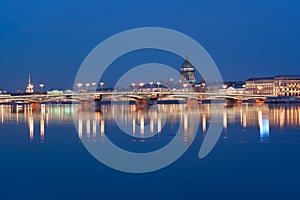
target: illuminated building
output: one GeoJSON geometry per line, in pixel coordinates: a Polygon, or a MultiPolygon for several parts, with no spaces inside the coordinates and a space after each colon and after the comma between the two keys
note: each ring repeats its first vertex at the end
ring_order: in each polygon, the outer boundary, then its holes
{"type": "Polygon", "coordinates": [[[180,69],[180,78],[181,84],[195,84],[196,81],[195,76],[195,69],[193,65],[187,60],[189,59],[186,59],[183,63],[180,69]]]}
{"type": "Polygon", "coordinates": [[[251,78],[246,80],[246,84],[245,86],[246,90],[246,94],[250,94],[265,95],[273,95],[274,83],[274,78],[272,77],[267,77],[265,78],[251,78]]]}
{"type": "Polygon", "coordinates": [[[26,86],[26,93],[33,93],[34,92],[33,88],[34,88],[33,84],[31,84],[30,75],[29,73],[27,88],[26,86]]]}
{"type": "Polygon", "coordinates": [[[274,94],[278,96],[300,96],[300,77],[298,76],[277,76],[275,77],[274,78],[274,94]]]}

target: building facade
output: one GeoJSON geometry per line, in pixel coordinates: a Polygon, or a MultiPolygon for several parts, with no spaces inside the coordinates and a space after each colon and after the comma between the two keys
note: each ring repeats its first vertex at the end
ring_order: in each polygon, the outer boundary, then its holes
{"type": "Polygon", "coordinates": [[[275,76],[274,79],[274,94],[278,96],[300,96],[300,76],[275,76]]]}
{"type": "Polygon", "coordinates": [[[246,80],[245,88],[245,92],[246,94],[263,95],[273,95],[274,93],[274,78],[272,77],[266,77],[264,78],[251,78],[246,80]]]}
{"type": "Polygon", "coordinates": [[[195,69],[193,65],[187,60],[189,59],[186,59],[183,63],[180,69],[180,78],[181,84],[194,84],[196,83],[195,74],[195,69]]]}

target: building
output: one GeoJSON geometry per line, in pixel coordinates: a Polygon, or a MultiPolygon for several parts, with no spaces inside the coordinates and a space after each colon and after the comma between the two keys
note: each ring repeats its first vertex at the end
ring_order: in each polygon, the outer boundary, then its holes
{"type": "Polygon", "coordinates": [[[52,90],[50,91],[51,90],[47,91],[47,94],[50,95],[57,95],[64,94],[64,92],[60,90],[52,90]]]}
{"type": "Polygon", "coordinates": [[[222,94],[245,94],[245,87],[240,85],[236,85],[238,86],[232,86],[225,88],[225,87],[221,89],[219,89],[219,92],[222,94]]]}
{"type": "Polygon", "coordinates": [[[300,76],[275,76],[274,79],[274,94],[278,96],[300,96],[300,76]]]}
{"type": "Polygon", "coordinates": [[[32,94],[34,92],[34,88],[33,84],[31,84],[30,74],[29,74],[27,87],[26,88],[26,93],[32,94]]]}
{"type": "Polygon", "coordinates": [[[245,94],[245,81],[232,81],[228,82],[224,82],[223,84],[223,87],[220,89],[219,90],[220,93],[227,94],[245,94]]]}
{"type": "Polygon", "coordinates": [[[167,92],[171,90],[168,87],[164,86],[159,83],[155,83],[151,82],[147,84],[143,84],[141,83],[137,89],[134,90],[137,92],[167,92]]]}
{"type": "Polygon", "coordinates": [[[180,69],[180,80],[182,85],[185,84],[194,84],[196,83],[195,74],[195,69],[193,65],[187,60],[189,59],[186,59],[183,63],[180,69]]]}
{"type": "Polygon", "coordinates": [[[272,77],[265,77],[263,78],[251,78],[246,80],[245,88],[245,92],[246,94],[263,95],[272,95],[274,94],[273,89],[274,91],[274,78],[272,77]]]}

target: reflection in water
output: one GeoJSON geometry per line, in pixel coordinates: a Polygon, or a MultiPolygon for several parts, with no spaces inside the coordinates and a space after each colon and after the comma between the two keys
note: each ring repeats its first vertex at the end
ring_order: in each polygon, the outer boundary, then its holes
{"type": "MultiPolygon", "coordinates": [[[[130,134],[134,136],[145,137],[157,134],[172,133],[177,132],[176,127],[182,128],[182,133],[183,141],[189,142],[189,134],[194,134],[196,128],[192,122],[196,115],[199,115],[199,131],[205,134],[207,130],[211,116],[210,104],[200,104],[196,109],[186,104],[180,104],[178,105],[157,105],[153,106],[149,109],[138,109],[133,105],[102,105],[99,112],[94,112],[90,105],[39,105],[31,106],[27,105],[21,106],[11,106],[1,105],[1,124],[11,123],[16,124],[27,124],[28,128],[29,141],[35,140],[35,137],[42,142],[45,140],[46,127],[53,124],[58,125],[73,124],[73,112],[79,113],[76,121],[79,138],[97,138],[99,136],[103,139],[107,131],[116,126],[116,121],[122,125],[128,126],[130,134]],[[169,127],[165,129],[165,124],[169,127]]],[[[218,110],[223,116],[224,138],[227,138],[232,126],[239,126],[243,131],[250,127],[258,127],[259,141],[268,141],[270,137],[270,127],[279,128],[300,127],[300,105],[253,105],[243,104],[230,107],[223,106],[223,109],[218,110]]]]}
{"type": "Polygon", "coordinates": [[[268,141],[269,137],[269,123],[268,112],[264,112],[264,114],[262,110],[259,110],[258,113],[258,117],[260,132],[260,141],[268,141]]]}

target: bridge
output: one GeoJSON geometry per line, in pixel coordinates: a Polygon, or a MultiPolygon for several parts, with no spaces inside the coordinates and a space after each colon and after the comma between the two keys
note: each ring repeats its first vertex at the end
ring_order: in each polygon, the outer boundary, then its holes
{"type": "Polygon", "coordinates": [[[0,103],[17,103],[19,102],[30,103],[65,102],[71,101],[76,102],[101,101],[116,101],[124,99],[135,101],[142,100],[148,100],[152,99],[156,100],[175,99],[173,100],[188,99],[193,99],[201,101],[204,100],[223,100],[240,101],[254,99],[252,100],[261,99],[266,99],[269,97],[275,97],[272,95],[267,95],[239,94],[231,94],[212,92],[194,92],[172,91],[149,92],[123,91],[105,91],[101,92],[74,93],[66,94],[34,94],[12,95],[0,95],[0,103]]]}

